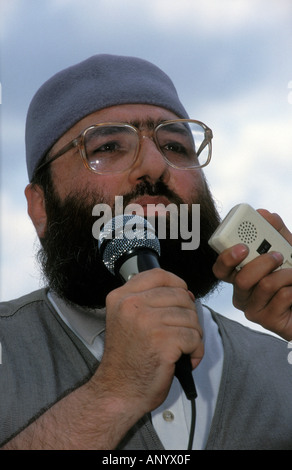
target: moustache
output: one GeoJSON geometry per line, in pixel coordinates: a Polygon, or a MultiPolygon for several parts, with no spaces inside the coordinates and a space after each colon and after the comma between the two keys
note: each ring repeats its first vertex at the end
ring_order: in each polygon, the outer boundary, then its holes
{"type": "Polygon", "coordinates": [[[123,203],[124,209],[132,201],[139,197],[146,196],[151,196],[164,197],[168,199],[170,203],[175,203],[173,204],[179,205],[184,203],[180,196],[179,196],[162,181],[158,181],[153,184],[146,180],[144,180],[140,183],[130,192],[122,195],[123,197],[123,203]]]}

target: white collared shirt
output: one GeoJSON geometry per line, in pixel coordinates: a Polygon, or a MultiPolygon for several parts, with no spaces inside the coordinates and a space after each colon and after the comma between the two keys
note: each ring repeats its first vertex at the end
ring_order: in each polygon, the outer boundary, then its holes
{"type": "MultiPolygon", "coordinates": [[[[197,411],[196,426],[193,449],[204,449],[207,441],[216,403],[221,377],[223,362],[223,347],[217,326],[208,308],[202,306],[200,302],[196,300],[196,307],[200,323],[204,332],[204,356],[198,367],[193,371],[193,375],[198,395],[196,399],[196,407],[197,411]]],[[[187,450],[191,420],[191,405],[183,392],[178,380],[174,377],[173,382],[166,400],[155,410],[151,413],[153,426],[166,450],[187,450]]],[[[105,309],[86,309],[76,306],[72,307],[50,291],[47,296],[57,312],[64,321],[99,361],[102,359],[104,342],[105,324],[105,309]]]]}

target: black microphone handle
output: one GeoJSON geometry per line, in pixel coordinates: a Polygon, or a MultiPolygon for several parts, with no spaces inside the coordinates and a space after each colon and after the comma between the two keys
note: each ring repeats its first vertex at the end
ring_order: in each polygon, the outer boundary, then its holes
{"type": "MultiPolygon", "coordinates": [[[[158,255],[153,251],[149,249],[139,248],[127,253],[126,256],[122,256],[118,263],[115,265],[117,275],[125,282],[134,275],[140,272],[155,268],[160,266],[158,259],[158,255]]],[[[176,363],[175,368],[175,374],[181,385],[187,398],[191,400],[197,397],[197,393],[192,373],[191,361],[189,355],[183,354],[176,363]]]]}
{"type": "Polygon", "coordinates": [[[192,373],[192,370],[190,356],[183,353],[180,359],[176,362],[175,369],[175,375],[179,381],[183,389],[186,396],[189,400],[195,399],[197,397],[197,393],[192,373]]]}

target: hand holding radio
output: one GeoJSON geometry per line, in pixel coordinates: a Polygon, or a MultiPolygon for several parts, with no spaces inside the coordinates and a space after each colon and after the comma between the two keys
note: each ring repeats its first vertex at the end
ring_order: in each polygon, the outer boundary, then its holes
{"type": "Polygon", "coordinates": [[[209,243],[219,254],[213,269],[216,276],[220,279],[233,284],[234,288],[233,302],[235,307],[243,311],[248,319],[261,325],[288,340],[292,340],[292,236],[280,217],[276,214],[272,214],[265,210],[256,211],[246,204],[240,204],[230,211],[210,239],[209,243]]]}

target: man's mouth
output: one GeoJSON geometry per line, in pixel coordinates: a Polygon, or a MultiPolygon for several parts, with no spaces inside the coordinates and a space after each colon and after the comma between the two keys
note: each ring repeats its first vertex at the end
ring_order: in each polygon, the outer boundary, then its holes
{"type": "Polygon", "coordinates": [[[143,216],[159,216],[167,214],[167,207],[170,203],[169,199],[164,196],[153,196],[145,195],[131,201],[129,205],[124,209],[126,214],[128,206],[130,214],[135,210],[136,214],[143,216]],[[135,209],[134,207],[135,204],[135,209]]]}

